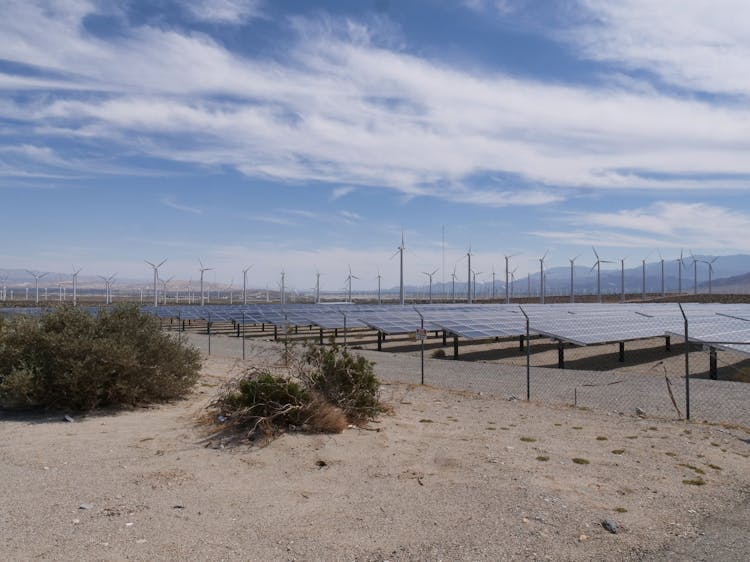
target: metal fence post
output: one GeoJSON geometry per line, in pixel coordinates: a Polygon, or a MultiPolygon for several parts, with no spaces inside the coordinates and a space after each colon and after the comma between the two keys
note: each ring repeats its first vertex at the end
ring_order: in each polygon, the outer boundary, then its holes
{"type": "MultiPolygon", "coordinates": [[[[421,339],[421,384],[424,385],[424,339],[421,339]]],[[[421,312],[414,306],[414,309],[420,317],[421,324],[420,325],[422,332],[424,329],[424,318],[421,312]]]]}
{"type": "Polygon", "coordinates": [[[530,325],[529,318],[527,314],[524,310],[522,306],[518,306],[524,316],[526,321],[526,400],[530,402],[530,325]]]}
{"type": "Polygon", "coordinates": [[[210,357],[211,353],[211,315],[209,311],[208,316],[207,324],[208,342],[208,354],[210,357]]]}
{"type": "Polygon", "coordinates": [[[683,308],[681,303],[678,303],[684,322],[685,367],[685,397],[686,419],[690,421],[690,379],[689,356],[689,339],[688,341],[689,332],[688,319],[683,308]]]}

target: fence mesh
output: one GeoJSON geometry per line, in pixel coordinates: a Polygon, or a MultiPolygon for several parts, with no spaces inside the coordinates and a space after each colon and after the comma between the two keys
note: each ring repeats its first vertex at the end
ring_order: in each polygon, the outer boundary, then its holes
{"type": "MultiPolygon", "coordinates": [[[[438,332],[429,332],[426,341],[415,340],[413,335],[387,335],[379,345],[376,331],[363,329],[322,331],[312,326],[291,327],[288,332],[268,325],[239,327],[228,323],[212,325],[210,332],[205,324],[183,326],[178,323],[167,326],[207,353],[223,356],[250,359],[268,355],[269,349],[303,341],[345,344],[374,362],[377,375],[383,380],[427,384],[448,389],[487,393],[508,398],[543,402],[660,418],[685,419],[750,426],[750,346],[739,338],[731,339],[739,328],[750,327],[748,320],[712,318],[707,332],[707,318],[687,312],[688,337],[686,341],[682,322],[669,334],[617,342],[578,345],[531,333],[528,337],[497,338],[477,341],[457,340],[438,332]]],[[[597,325],[583,326],[596,331],[597,325]]]]}

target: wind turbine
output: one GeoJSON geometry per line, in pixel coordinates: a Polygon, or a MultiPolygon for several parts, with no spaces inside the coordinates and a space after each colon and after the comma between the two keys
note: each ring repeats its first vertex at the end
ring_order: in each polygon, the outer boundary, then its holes
{"type": "Polygon", "coordinates": [[[505,263],[505,304],[509,304],[510,301],[508,284],[509,280],[509,262],[510,258],[514,257],[519,254],[514,254],[510,255],[504,255],[505,263]]]}
{"type": "Polygon", "coordinates": [[[35,280],[35,303],[38,304],[39,302],[39,279],[41,279],[48,275],[48,273],[44,273],[29,271],[31,270],[26,270],[35,280]]]}
{"type": "Polygon", "coordinates": [[[597,300],[600,304],[602,302],[601,293],[601,286],[600,265],[603,263],[613,263],[612,261],[602,260],[601,259],[598,254],[594,247],[592,245],[592,249],[597,259],[595,263],[592,267],[592,271],[595,267],[597,270],[597,300]]]}
{"type": "Polygon", "coordinates": [[[711,295],[712,293],[712,278],[713,264],[718,258],[718,256],[715,257],[707,261],[703,260],[702,261],[708,265],[708,281],[709,279],[708,286],[708,294],[711,295]]]}
{"type": "Polygon", "coordinates": [[[280,302],[281,306],[286,304],[285,283],[285,277],[286,275],[284,270],[283,267],[281,272],[280,291],[280,302]]]}
{"type": "Polygon", "coordinates": [[[456,271],[456,267],[454,264],[454,270],[452,274],[451,273],[452,285],[452,290],[451,294],[452,298],[452,302],[455,303],[455,289],[456,271]]]}
{"type": "Polygon", "coordinates": [[[73,291],[73,305],[75,306],[77,303],[77,280],[79,273],[82,271],[82,267],[76,270],[74,265],[72,267],[73,271],[72,275],[73,291]]]}
{"type": "MultiPolygon", "coordinates": [[[[466,255],[468,260],[467,275],[467,303],[472,305],[472,279],[471,258],[472,254],[471,249],[471,244],[470,244],[466,255]]],[[[476,282],[476,273],[474,276],[474,285],[476,282]]],[[[474,289],[475,292],[475,286],[474,289]]]]}
{"type": "Polygon", "coordinates": [[[574,279],[574,264],[576,260],[580,255],[573,258],[569,258],[570,266],[570,302],[573,303],[575,302],[574,279]]]}
{"type": "Polygon", "coordinates": [[[646,301],[646,260],[647,260],[649,256],[648,256],[642,260],[642,300],[646,301]]]}
{"type": "Polygon", "coordinates": [[[154,306],[157,307],[158,305],[158,281],[159,277],[158,272],[159,268],[168,260],[165,259],[157,265],[144,259],[145,262],[153,268],[153,272],[154,276],[153,280],[154,300],[154,306]]]}
{"type": "Polygon", "coordinates": [[[352,303],[352,279],[359,279],[357,276],[353,275],[351,270],[351,266],[349,265],[348,267],[349,273],[346,279],[348,290],[348,297],[347,301],[352,303]]]}
{"type": "Polygon", "coordinates": [[[99,275],[98,277],[104,281],[105,285],[105,304],[111,304],[111,286],[115,277],[118,274],[116,273],[108,277],[99,275]]]}
{"type": "Polygon", "coordinates": [[[200,275],[200,292],[201,296],[200,303],[201,301],[201,306],[205,306],[204,280],[204,276],[205,272],[213,270],[212,268],[205,267],[201,260],[199,258],[200,269],[199,267],[200,275]]]}
{"type": "Polygon", "coordinates": [[[661,270],[661,283],[660,285],[662,298],[663,297],[665,296],[665,287],[664,266],[664,259],[660,251],[661,250],[657,250],[660,258],[661,270]]]}
{"type": "Polygon", "coordinates": [[[492,276],[491,299],[491,301],[494,301],[495,295],[495,283],[496,273],[494,268],[494,264],[493,263],[491,272],[492,276]]]}
{"type": "Polygon", "coordinates": [[[315,296],[315,303],[318,304],[320,303],[320,278],[321,274],[320,272],[316,270],[315,276],[316,274],[315,296]]]}
{"type": "Polygon", "coordinates": [[[678,294],[682,294],[682,279],[683,257],[683,251],[681,248],[680,257],[676,260],[678,263],[678,294]]]}
{"type": "Polygon", "coordinates": [[[432,282],[434,274],[440,269],[438,268],[437,267],[434,271],[427,273],[429,272],[424,272],[422,273],[429,277],[429,304],[432,304],[432,282]]]}
{"type": "Polygon", "coordinates": [[[540,304],[544,304],[545,300],[545,288],[544,265],[544,261],[549,251],[548,249],[544,254],[539,260],[540,264],[540,304]]]}
{"type": "Polygon", "coordinates": [[[377,300],[379,305],[382,304],[381,295],[381,282],[382,276],[378,266],[377,271],[378,273],[376,277],[378,284],[377,300]]]}
{"type": "Polygon", "coordinates": [[[160,279],[158,280],[162,283],[163,293],[163,304],[166,305],[167,303],[167,289],[168,283],[175,277],[173,276],[165,280],[164,279],[160,279]]]}
{"type": "Polygon", "coordinates": [[[518,266],[515,267],[510,273],[512,286],[511,284],[510,298],[512,299],[513,298],[513,294],[515,282],[515,274],[518,268],[518,266]]]}
{"type": "Polygon", "coordinates": [[[476,299],[476,280],[477,276],[482,274],[484,272],[478,272],[471,270],[471,274],[473,275],[473,297],[475,301],[476,299]]]}
{"type": "Polygon", "coordinates": [[[621,261],[621,303],[624,303],[625,299],[624,270],[624,265],[626,258],[627,260],[627,255],[626,257],[621,258],[620,263],[621,261]]]}
{"type": "Polygon", "coordinates": [[[243,305],[247,305],[247,274],[249,270],[254,266],[250,265],[248,266],[242,270],[243,276],[243,305]]]}
{"type": "Polygon", "coordinates": [[[403,260],[405,248],[404,239],[404,234],[402,229],[401,238],[401,243],[399,247],[398,245],[396,252],[388,259],[392,259],[396,254],[400,254],[400,294],[399,301],[401,305],[404,305],[404,275],[403,260]]]}
{"type": "Polygon", "coordinates": [[[0,300],[1,300],[5,302],[7,299],[7,286],[8,274],[5,274],[2,278],[2,292],[0,292],[0,300]]]}
{"type": "Polygon", "coordinates": [[[692,251],[689,251],[692,261],[693,259],[694,273],[694,293],[696,296],[698,292],[697,277],[697,265],[698,261],[692,253],[692,251]]]}

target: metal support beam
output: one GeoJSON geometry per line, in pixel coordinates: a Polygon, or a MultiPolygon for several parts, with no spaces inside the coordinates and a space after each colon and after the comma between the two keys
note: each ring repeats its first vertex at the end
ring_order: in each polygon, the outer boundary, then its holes
{"type": "Polygon", "coordinates": [[[711,380],[717,380],[718,378],[717,352],[716,348],[712,347],[709,350],[709,358],[710,368],[709,366],[711,380]]]}
{"type": "Polygon", "coordinates": [[[319,331],[319,341],[321,346],[325,345],[324,344],[324,331],[322,327],[321,327],[319,331]]]}
{"type": "Polygon", "coordinates": [[[442,345],[445,346],[446,344],[446,332],[444,329],[442,332],[442,345]]]}
{"type": "Polygon", "coordinates": [[[278,339],[278,328],[275,324],[274,326],[274,341],[277,341],[278,339]]]}
{"type": "Polygon", "coordinates": [[[524,349],[525,336],[524,335],[520,335],[519,338],[519,350],[522,352],[524,349]]]}
{"type": "Polygon", "coordinates": [[[380,332],[379,330],[377,333],[377,349],[378,351],[382,351],[382,339],[383,339],[381,330],[380,332]]]}
{"type": "Polygon", "coordinates": [[[458,336],[454,336],[453,339],[453,348],[454,352],[453,357],[454,359],[458,359],[459,351],[459,347],[458,336]]]}
{"type": "Polygon", "coordinates": [[[665,350],[667,351],[671,351],[671,338],[670,336],[666,336],[665,339],[665,350]]]}
{"type": "Polygon", "coordinates": [[[623,341],[619,342],[619,352],[618,361],[620,362],[624,362],[625,360],[625,343],[626,342],[623,341]]]}
{"type": "Polygon", "coordinates": [[[564,345],[563,341],[559,340],[558,341],[558,368],[560,369],[564,369],[565,367],[564,352],[564,345]]]}

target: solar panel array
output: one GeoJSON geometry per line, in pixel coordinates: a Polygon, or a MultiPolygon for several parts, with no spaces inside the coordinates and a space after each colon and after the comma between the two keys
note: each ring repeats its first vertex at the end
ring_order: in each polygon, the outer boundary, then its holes
{"type": "MultiPolygon", "coordinates": [[[[252,324],[266,324],[282,328],[311,325],[325,330],[368,327],[388,335],[412,333],[423,323],[428,331],[440,330],[454,336],[473,340],[526,335],[526,314],[529,318],[529,332],[580,346],[642,339],[671,335],[684,336],[684,319],[678,306],[670,303],[646,304],[562,304],[496,305],[439,304],[410,306],[388,305],[323,304],[319,305],[275,305],[145,306],[142,311],[162,318],[252,324]]],[[[712,344],[719,348],[730,349],[750,354],[750,304],[697,304],[682,305],[689,320],[689,339],[694,342],[712,344]]],[[[0,308],[0,315],[26,314],[41,315],[45,308],[0,308]]],[[[95,314],[98,308],[91,307],[90,313],[95,314]]]]}

